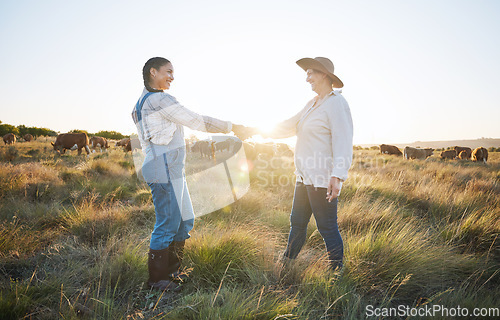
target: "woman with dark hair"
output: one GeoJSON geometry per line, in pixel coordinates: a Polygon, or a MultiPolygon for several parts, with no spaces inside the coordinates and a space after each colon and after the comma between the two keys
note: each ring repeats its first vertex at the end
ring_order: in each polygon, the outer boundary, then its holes
{"type": "Polygon", "coordinates": [[[315,218],[317,227],[325,242],[331,269],[335,270],[343,267],[343,242],[337,225],[337,198],[340,193],[343,182],[347,179],[348,171],[352,161],[352,149],[353,125],[349,105],[339,90],[334,89],[343,87],[343,83],[334,73],[333,63],[328,58],[318,57],[301,59],[296,62],[307,74],[306,81],[310,83],[312,90],[317,93],[316,97],[309,101],[301,111],[291,118],[277,125],[275,129],[270,134],[264,135],[273,138],[282,138],[297,136],[295,155],[296,174],[297,178],[290,220],[291,224],[287,247],[284,254],[284,260],[286,264],[296,258],[305,242],[308,222],[313,213],[315,218]]]}
{"type": "Polygon", "coordinates": [[[186,183],[184,168],[186,152],[184,136],[184,126],[195,130],[213,133],[227,133],[240,130],[244,130],[243,126],[232,125],[231,122],[200,115],[184,107],[173,96],[163,91],[170,88],[171,83],[174,79],[174,71],[172,63],[164,58],[156,57],[148,60],[144,66],[143,71],[144,89],[132,113],[133,119],[138,131],[138,136],[145,158],[142,167],[142,173],[145,180],[151,189],[152,196],[155,209],[156,221],[151,237],[148,264],[149,275],[148,286],[156,289],[178,291],[179,285],[174,281],[181,280],[184,275],[180,271],[185,241],[190,237],[189,232],[193,229],[194,219],[193,208],[186,183]]]}

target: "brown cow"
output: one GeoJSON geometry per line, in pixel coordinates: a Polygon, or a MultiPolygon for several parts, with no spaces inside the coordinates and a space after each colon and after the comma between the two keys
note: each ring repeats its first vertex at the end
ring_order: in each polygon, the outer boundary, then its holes
{"type": "Polygon", "coordinates": [[[51,143],[54,148],[54,150],[61,154],[64,154],[66,150],[73,150],[78,149],[78,155],[81,155],[82,149],[83,147],[89,156],[90,152],[88,135],[85,133],[65,133],[63,134],[59,134],[56,139],[55,143],[51,142],[51,143]]]}
{"type": "Polygon", "coordinates": [[[105,138],[98,136],[93,136],[93,137],[89,139],[90,145],[91,148],[95,150],[95,149],[99,148],[100,150],[101,153],[103,148],[105,149],[105,150],[109,148],[108,140],[105,138]]]}
{"type": "Polygon", "coordinates": [[[478,147],[472,151],[472,161],[481,161],[485,163],[487,162],[488,156],[488,150],[483,147],[478,147]]]}
{"type": "Polygon", "coordinates": [[[192,152],[200,152],[200,156],[202,157],[206,157],[210,159],[214,157],[215,151],[215,141],[203,140],[195,142],[191,149],[192,152]]]}
{"type": "Polygon", "coordinates": [[[441,159],[455,159],[457,155],[457,152],[454,150],[445,150],[447,151],[442,151],[440,155],[441,157],[441,159]]]}
{"type": "Polygon", "coordinates": [[[13,133],[9,133],[3,136],[3,140],[6,145],[13,144],[15,144],[16,140],[16,136],[13,133]]]}
{"type": "Polygon", "coordinates": [[[130,139],[131,138],[124,138],[120,140],[121,141],[116,142],[115,146],[116,146],[119,147],[117,146],[125,147],[130,139]]]}
{"type": "Polygon", "coordinates": [[[404,150],[404,158],[407,159],[420,159],[424,160],[428,157],[432,155],[434,150],[433,148],[420,149],[407,146],[406,146],[404,150]]]}
{"type": "Polygon", "coordinates": [[[468,151],[461,151],[458,157],[458,158],[462,160],[466,160],[470,159],[471,155],[466,152],[468,151]]]}
{"type": "Polygon", "coordinates": [[[124,150],[127,152],[132,151],[132,141],[133,140],[129,139],[128,140],[125,146],[124,145],[124,150]]]}
{"type": "Polygon", "coordinates": [[[398,156],[402,155],[402,153],[399,148],[398,148],[395,146],[382,144],[381,146],[380,144],[380,152],[381,154],[398,155],[398,156]]]}
{"type": "Polygon", "coordinates": [[[131,151],[131,139],[129,138],[124,138],[117,142],[116,142],[115,146],[118,147],[122,147],[124,151],[131,151]]]}
{"type": "Polygon", "coordinates": [[[25,134],[24,137],[23,137],[26,142],[28,142],[32,141],[33,137],[31,134],[25,134]]]}
{"type": "Polygon", "coordinates": [[[454,149],[455,150],[457,155],[460,155],[461,152],[464,151],[466,152],[466,156],[468,156],[464,159],[470,159],[471,157],[472,152],[471,148],[467,147],[465,147],[455,146],[454,149]]]}
{"type": "Polygon", "coordinates": [[[229,139],[224,141],[218,142],[215,143],[215,151],[221,151],[221,152],[225,150],[230,151],[230,146],[229,139]]]}

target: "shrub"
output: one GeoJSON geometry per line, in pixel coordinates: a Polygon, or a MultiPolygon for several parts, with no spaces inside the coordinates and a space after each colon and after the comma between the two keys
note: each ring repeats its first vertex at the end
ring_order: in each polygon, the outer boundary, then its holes
{"type": "Polygon", "coordinates": [[[0,164],[0,198],[8,193],[22,197],[33,196],[38,197],[42,188],[46,192],[53,189],[61,185],[61,181],[56,170],[50,167],[37,163],[24,163],[26,164],[13,165],[9,164],[5,165],[0,164]]]}
{"type": "Polygon", "coordinates": [[[13,161],[19,156],[19,152],[17,148],[15,146],[11,146],[7,148],[7,149],[3,154],[3,159],[6,161],[12,162],[13,161]]]}

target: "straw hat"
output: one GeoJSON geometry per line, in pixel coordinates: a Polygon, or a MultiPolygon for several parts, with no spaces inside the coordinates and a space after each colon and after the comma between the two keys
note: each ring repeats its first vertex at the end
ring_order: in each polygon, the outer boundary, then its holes
{"type": "Polygon", "coordinates": [[[311,69],[318,70],[328,75],[332,79],[333,83],[333,87],[338,88],[343,88],[343,83],[334,73],[334,66],[332,62],[328,58],[320,57],[313,58],[303,58],[295,62],[304,70],[307,71],[307,69],[311,69]]]}

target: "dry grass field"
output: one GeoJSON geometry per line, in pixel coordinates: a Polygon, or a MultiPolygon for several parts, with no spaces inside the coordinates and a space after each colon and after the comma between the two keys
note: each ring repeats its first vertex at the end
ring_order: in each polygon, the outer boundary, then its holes
{"type": "Polygon", "coordinates": [[[434,156],[426,160],[407,161],[400,157],[381,155],[376,151],[358,150],[339,201],[339,223],[345,246],[346,267],[342,275],[328,273],[323,242],[312,220],[308,230],[307,244],[288,273],[280,273],[278,259],[286,244],[294,184],[293,159],[284,157],[272,161],[258,160],[251,164],[250,191],[235,203],[197,219],[191,238],[186,244],[186,266],[191,269],[191,277],[179,294],[155,292],[145,288],[149,238],[155,219],[149,188],[137,179],[131,155],[113,147],[109,152],[92,154],[89,158],[76,155],[76,150],[60,157],[51,151],[50,142],[40,139],[30,143],[17,143],[14,148],[0,145],[0,319],[365,319],[367,306],[384,307],[406,306],[414,308],[435,305],[472,308],[500,308],[500,153],[491,153],[487,164],[464,161],[443,161],[434,156]]]}

